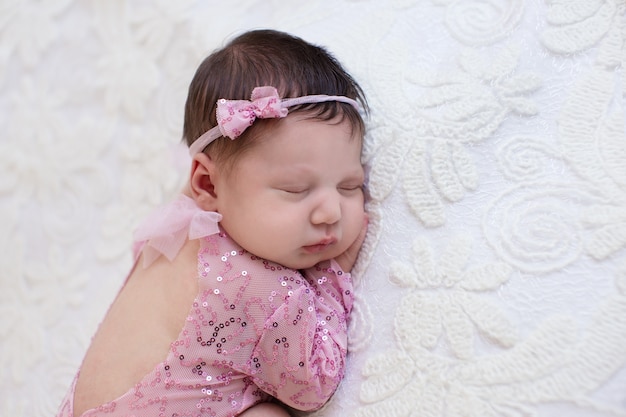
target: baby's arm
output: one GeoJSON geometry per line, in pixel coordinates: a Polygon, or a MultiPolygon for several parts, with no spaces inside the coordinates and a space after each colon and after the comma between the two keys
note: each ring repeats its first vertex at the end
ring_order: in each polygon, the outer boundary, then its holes
{"type": "Polygon", "coordinates": [[[332,395],[343,377],[347,350],[347,324],[353,301],[353,288],[350,274],[343,271],[342,266],[352,267],[364,238],[366,226],[365,224],[362,233],[348,250],[335,260],[326,261],[304,271],[305,285],[297,288],[266,322],[263,334],[253,353],[252,371],[258,371],[254,376],[255,383],[262,389],[291,407],[302,410],[312,410],[321,407],[332,395]]]}
{"type": "Polygon", "coordinates": [[[343,376],[345,358],[347,351],[347,319],[352,307],[352,286],[350,274],[344,273],[335,261],[326,261],[306,271],[304,277],[306,281],[303,285],[293,290],[291,294],[266,322],[262,335],[253,353],[252,372],[255,383],[263,390],[291,407],[303,410],[312,410],[321,407],[332,395],[343,376]]]}

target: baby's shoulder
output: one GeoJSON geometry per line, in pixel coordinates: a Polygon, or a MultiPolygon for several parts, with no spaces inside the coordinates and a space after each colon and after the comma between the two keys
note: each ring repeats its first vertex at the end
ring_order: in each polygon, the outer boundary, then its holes
{"type": "Polygon", "coordinates": [[[265,286],[269,288],[285,288],[292,285],[302,285],[306,282],[301,272],[259,257],[245,250],[235,242],[226,234],[222,232],[202,239],[201,245],[198,255],[198,272],[201,279],[206,279],[229,283],[246,283],[255,287],[265,286]]]}

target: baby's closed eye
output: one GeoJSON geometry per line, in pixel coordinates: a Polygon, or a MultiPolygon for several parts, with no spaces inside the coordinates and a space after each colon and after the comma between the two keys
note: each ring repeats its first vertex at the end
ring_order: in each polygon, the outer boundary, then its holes
{"type": "Polygon", "coordinates": [[[361,182],[357,182],[353,183],[341,184],[338,187],[339,192],[345,194],[359,193],[359,192],[363,191],[363,183],[361,182]]]}
{"type": "Polygon", "coordinates": [[[297,194],[307,192],[309,189],[309,187],[305,185],[297,184],[293,184],[291,185],[282,185],[275,187],[279,190],[288,193],[297,194]]]}

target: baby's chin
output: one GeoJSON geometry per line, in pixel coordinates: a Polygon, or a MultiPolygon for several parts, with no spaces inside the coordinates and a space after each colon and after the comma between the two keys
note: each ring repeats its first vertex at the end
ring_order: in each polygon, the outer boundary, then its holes
{"type": "Polygon", "coordinates": [[[294,270],[303,270],[308,269],[323,261],[323,259],[318,261],[312,262],[299,262],[295,261],[291,262],[289,262],[278,263],[283,266],[294,270]]]}
{"type": "Polygon", "coordinates": [[[332,259],[332,257],[324,256],[317,257],[308,257],[300,259],[291,259],[279,261],[279,260],[273,261],[288,268],[295,270],[303,270],[311,268],[320,263],[332,259]]]}
{"type": "Polygon", "coordinates": [[[264,259],[294,270],[303,270],[311,268],[320,263],[336,258],[347,250],[342,244],[334,244],[329,247],[321,251],[312,253],[306,250],[302,250],[293,252],[279,256],[272,254],[264,259]]]}

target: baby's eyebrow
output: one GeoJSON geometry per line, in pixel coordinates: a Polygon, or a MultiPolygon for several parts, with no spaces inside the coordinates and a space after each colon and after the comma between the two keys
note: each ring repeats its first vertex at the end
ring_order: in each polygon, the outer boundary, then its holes
{"type": "Polygon", "coordinates": [[[348,173],[346,176],[349,177],[359,178],[363,179],[365,176],[365,172],[363,166],[361,166],[357,169],[352,170],[354,171],[348,173]]]}

